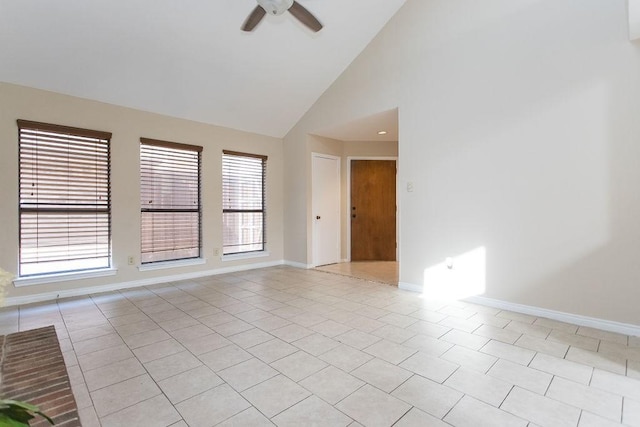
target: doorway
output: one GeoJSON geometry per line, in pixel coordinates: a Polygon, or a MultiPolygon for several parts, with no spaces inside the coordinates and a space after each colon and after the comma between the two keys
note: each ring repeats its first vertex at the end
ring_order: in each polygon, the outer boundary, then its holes
{"type": "Polygon", "coordinates": [[[340,259],[340,158],[332,155],[312,153],[312,193],[313,249],[312,260],[314,266],[318,266],[337,263],[340,259]]]}
{"type": "MultiPolygon", "coordinates": [[[[390,242],[386,249],[391,249],[391,254],[367,256],[361,258],[386,258],[394,261],[356,261],[361,257],[356,253],[352,254],[351,162],[357,160],[391,160],[397,167],[399,139],[398,122],[398,109],[396,108],[316,130],[309,135],[309,152],[329,152],[342,158],[342,174],[339,191],[343,191],[340,201],[339,225],[342,229],[339,233],[340,243],[337,259],[339,263],[319,266],[318,270],[366,280],[397,285],[399,276],[399,261],[400,257],[399,240],[400,215],[396,210],[399,200],[394,200],[390,204],[393,217],[385,223],[391,226],[391,232],[387,238],[381,240],[390,242]]],[[[316,226],[316,214],[312,210],[308,231],[312,241],[309,247],[310,252],[309,263],[314,266],[320,265],[313,253],[318,253],[317,244],[319,238],[316,226]]],[[[365,215],[368,210],[365,205],[358,202],[353,204],[356,209],[356,220],[359,214],[365,215]]],[[[396,175],[394,167],[394,172],[391,180],[393,190],[396,191],[396,175]]],[[[356,229],[353,245],[357,253],[358,232],[356,229]]],[[[314,199],[315,186],[311,196],[312,204],[314,199]]]]}
{"type": "Polygon", "coordinates": [[[395,159],[349,159],[350,183],[350,205],[349,209],[350,239],[350,258],[351,262],[364,261],[397,261],[397,214],[396,181],[397,168],[395,159]]]}

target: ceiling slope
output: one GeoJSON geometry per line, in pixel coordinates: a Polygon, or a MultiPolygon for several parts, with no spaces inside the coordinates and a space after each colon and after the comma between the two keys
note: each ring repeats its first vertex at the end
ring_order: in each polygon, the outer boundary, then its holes
{"type": "Polygon", "coordinates": [[[0,81],[33,87],[157,113],[282,138],[401,7],[406,0],[298,0],[324,24],[324,30],[314,34],[289,14],[266,17],[251,34],[241,31],[241,24],[257,3],[253,0],[138,0],[123,2],[108,0],[19,0],[0,0],[0,81]]]}

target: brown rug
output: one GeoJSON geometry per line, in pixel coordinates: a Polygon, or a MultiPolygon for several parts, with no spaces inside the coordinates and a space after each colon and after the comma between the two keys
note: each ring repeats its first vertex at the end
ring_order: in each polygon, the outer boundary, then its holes
{"type": "MultiPolygon", "coordinates": [[[[23,401],[37,406],[55,422],[56,426],[81,426],[75,399],[72,392],[68,375],[54,326],[49,326],[42,328],[0,336],[0,394],[1,398],[23,401]]],[[[50,424],[43,418],[37,417],[31,420],[31,426],[47,426],[50,424]]]]}

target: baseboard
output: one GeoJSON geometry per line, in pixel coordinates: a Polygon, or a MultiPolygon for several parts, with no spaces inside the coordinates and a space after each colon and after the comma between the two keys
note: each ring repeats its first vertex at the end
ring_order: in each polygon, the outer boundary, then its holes
{"type": "Polygon", "coordinates": [[[192,272],[174,275],[156,277],[134,281],[122,282],[106,285],[79,288],[64,290],[54,291],[30,295],[4,298],[4,306],[13,306],[73,297],[113,291],[122,289],[148,286],[168,282],[194,279],[209,276],[271,267],[286,264],[283,260],[258,263],[246,264],[203,271],[192,272]]]}
{"type": "Polygon", "coordinates": [[[310,269],[314,267],[314,266],[310,264],[306,264],[288,260],[284,260],[283,263],[285,265],[297,268],[306,269],[310,269]]]}
{"type": "Polygon", "coordinates": [[[501,309],[550,319],[581,326],[633,336],[640,336],[640,326],[636,325],[613,321],[585,316],[557,311],[538,307],[525,305],[479,296],[473,296],[465,299],[469,302],[501,309]]]}
{"type": "Polygon", "coordinates": [[[423,292],[423,287],[419,285],[409,283],[405,282],[399,282],[398,284],[398,288],[402,290],[421,293],[423,292]]]}
{"type": "MultiPolygon", "coordinates": [[[[473,296],[464,299],[465,301],[477,304],[539,317],[550,319],[581,326],[633,336],[640,336],[640,326],[636,325],[613,321],[574,314],[532,306],[520,304],[479,296],[473,296]]],[[[423,293],[423,286],[404,282],[399,282],[398,289],[414,292],[423,293]]]]}

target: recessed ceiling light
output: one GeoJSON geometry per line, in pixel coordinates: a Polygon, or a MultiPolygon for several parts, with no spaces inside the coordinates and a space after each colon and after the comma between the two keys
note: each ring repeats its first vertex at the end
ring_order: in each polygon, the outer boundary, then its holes
{"type": "Polygon", "coordinates": [[[380,135],[386,135],[387,133],[387,131],[382,130],[377,132],[379,136],[380,135]]]}

